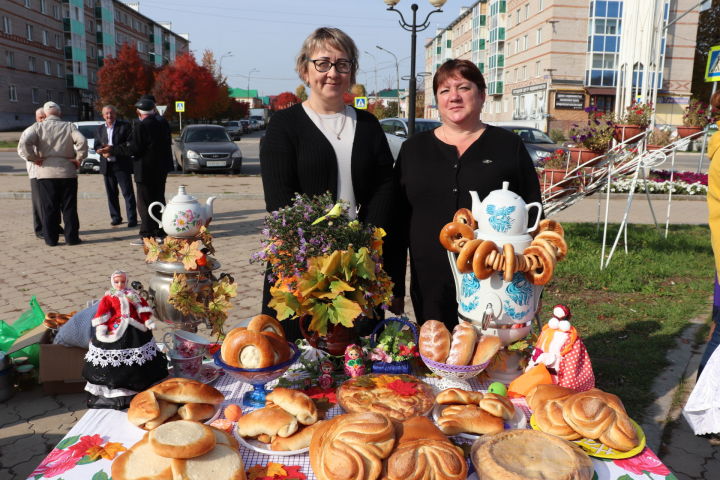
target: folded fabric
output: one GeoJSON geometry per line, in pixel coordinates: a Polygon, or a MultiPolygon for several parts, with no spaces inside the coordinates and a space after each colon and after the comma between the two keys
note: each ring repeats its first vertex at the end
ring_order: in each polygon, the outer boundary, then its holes
{"type": "Polygon", "coordinates": [[[718,393],[720,389],[720,348],[716,348],[702,372],[682,411],[684,417],[696,435],[701,435],[713,433],[720,433],[720,397],[718,393]]]}
{"type": "Polygon", "coordinates": [[[92,335],[92,327],[91,322],[97,311],[98,304],[96,303],[80,311],[74,315],[63,325],[59,329],[53,343],[69,347],[78,347],[88,349],[92,335]]]}

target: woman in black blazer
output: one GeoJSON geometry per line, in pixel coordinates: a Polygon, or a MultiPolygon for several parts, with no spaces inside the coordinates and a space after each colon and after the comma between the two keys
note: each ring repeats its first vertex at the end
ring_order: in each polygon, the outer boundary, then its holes
{"type": "MultiPolygon", "coordinates": [[[[376,118],[368,112],[345,105],[344,95],[354,83],[358,66],[358,51],[352,39],[339,29],[323,27],[316,30],[305,40],[295,62],[298,75],[310,89],[310,97],[304,102],[275,113],[270,120],[260,152],[261,172],[267,211],[271,212],[290,204],[295,193],[317,195],[330,191],[336,199],[350,203],[350,213],[360,220],[388,230],[390,206],[392,195],[392,175],[393,159],[385,136],[376,118]]],[[[263,292],[262,312],[275,317],[275,311],[268,307],[270,282],[265,280],[263,292]]],[[[283,321],[288,338],[300,337],[296,322],[283,321]]]]}

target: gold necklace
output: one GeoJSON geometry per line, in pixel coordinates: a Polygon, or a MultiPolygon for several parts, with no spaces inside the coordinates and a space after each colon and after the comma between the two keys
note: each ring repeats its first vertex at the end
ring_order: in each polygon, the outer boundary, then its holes
{"type": "Polygon", "coordinates": [[[330,131],[336,136],[337,140],[341,140],[341,134],[344,129],[347,117],[346,110],[347,107],[344,104],[342,111],[338,113],[340,113],[342,117],[341,124],[338,132],[333,129],[328,129],[323,121],[322,116],[311,107],[310,109],[314,112],[317,117],[321,127],[323,131],[330,131]]]}

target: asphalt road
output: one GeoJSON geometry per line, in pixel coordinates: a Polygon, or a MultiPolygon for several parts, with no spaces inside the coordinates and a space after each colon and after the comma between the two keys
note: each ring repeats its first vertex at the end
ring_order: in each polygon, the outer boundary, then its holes
{"type": "MultiPolygon", "coordinates": [[[[241,174],[246,175],[260,175],[259,154],[259,139],[264,134],[264,130],[246,135],[237,143],[240,147],[243,157],[243,162],[241,174]]],[[[14,150],[13,152],[0,152],[0,174],[21,174],[26,172],[24,163],[14,150]]],[[[174,172],[178,175],[183,175],[183,172],[174,172]]]]}

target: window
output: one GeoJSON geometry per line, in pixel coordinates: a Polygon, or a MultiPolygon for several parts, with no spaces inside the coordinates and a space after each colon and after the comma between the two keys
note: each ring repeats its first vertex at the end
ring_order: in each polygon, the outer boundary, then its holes
{"type": "Polygon", "coordinates": [[[515,68],[514,71],[513,77],[513,81],[517,82],[517,81],[521,80],[520,79],[518,75],[518,68],[515,68]]]}
{"type": "Polygon", "coordinates": [[[528,35],[524,35],[522,44],[523,50],[527,50],[528,46],[528,35]]]}
{"type": "Polygon", "coordinates": [[[31,92],[32,103],[36,104],[39,103],[39,89],[37,88],[33,88],[32,87],[31,92]]]}
{"type": "Polygon", "coordinates": [[[538,0],[538,11],[542,11],[544,7],[544,3],[543,0],[538,0]]]}
{"type": "Polygon", "coordinates": [[[62,78],[63,74],[63,69],[61,64],[57,62],[56,67],[57,77],[62,78]]]}
{"type": "Polygon", "coordinates": [[[16,89],[16,86],[11,84],[10,86],[9,84],[9,101],[12,102],[16,102],[18,101],[16,89]]]}
{"type": "Polygon", "coordinates": [[[40,0],[40,10],[42,14],[46,14],[47,12],[46,0],[40,0]]]}
{"type": "Polygon", "coordinates": [[[60,19],[60,7],[57,5],[53,5],[53,17],[57,19],[60,19]]]}
{"type": "Polygon", "coordinates": [[[519,24],[520,22],[520,9],[517,9],[516,12],[516,22],[514,23],[519,24]]]}
{"type": "Polygon", "coordinates": [[[540,76],[540,61],[536,61],[535,64],[535,76],[538,77],[540,76]]]}
{"type": "Polygon", "coordinates": [[[46,90],[46,101],[51,101],[52,99],[52,90],[48,90],[50,89],[46,90]]]}
{"type": "Polygon", "coordinates": [[[8,50],[7,52],[6,50],[6,63],[7,67],[14,68],[15,66],[14,52],[8,50]]]}
{"type": "Polygon", "coordinates": [[[72,107],[76,107],[77,105],[77,93],[73,92],[69,92],[70,106],[72,107]]]}
{"type": "Polygon", "coordinates": [[[31,8],[31,0],[24,0],[24,4],[26,8],[31,8]]]}
{"type": "Polygon", "coordinates": [[[522,79],[525,80],[528,78],[527,75],[527,66],[523,66],[522,69],[522,79]]]}
{"type": "Polygon", "coordinates": [[[48,32],[45,30],[43,30],[42,33],[42,44],[46,46],[48,45],[48,32]]]}
{"type": "Polygon", "coordinates": [[[61,38],[59,34],[55,34],[55,48],[57,49],[61,49],[61,38]]]}
{"type": "Polygon", "coordinates": [[[58,102],[60,106],[64,105],[64,93],[65,92],[61,91],[59,92],[58,93],[58,102]]]}
{"type": "Polygon", "coordinates": [[[36,58],[32,56],[31,56],[29,57],[28,58],[28,70],[31,72],[36,72],[36,58]]]}
{"type": "Polygon", "coordinates": [[[542,43],[542,28],[538,28],[536,31],[536,44],[538,45],[542,43]]]}
{"type": "Polygon", "coordinates": [[[52,75],[50,62],[49,60],[45,60],[43,61],[44,65],[44,73],[47,75],[52,75]]]}
{"type": "Polygon", "coordinates": [[[33,26],[29,24],[26,24],[26,38],[28,41],[32,41],[33,37],[33,26]]]}
{"type": "Polygon", "coordinates": [[[529,16],[529,4],[526,4],[524,7],[524,19],[527,20],[529,16]]]}
{"type": "Polygon", "coordinates": [[[520,40],[521,39],[517,38],[515,40],[515,53],[519,53],[520,49],[520,40]]]}
{"type": "Polygon", "coordinates": [[[5,34],[12,34],[12,23],[10,18],[6,16],[3,16],[3,30],[5,34]]]}
{"type": "Polygon", "coordinates": [[[89,50],[90,54],[90,58],[95,59],[96,57],[95,47],[91,45],[89,50]]]}

